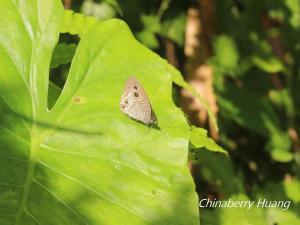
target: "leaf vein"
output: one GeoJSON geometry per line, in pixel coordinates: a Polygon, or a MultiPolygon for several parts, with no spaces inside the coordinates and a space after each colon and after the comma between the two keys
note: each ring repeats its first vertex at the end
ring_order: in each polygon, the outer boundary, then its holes
{"type": "Polygon", "coordinates": [[[104,157],[97,155],[97,157],[93,156],[90,156],[86,154],[82,153],[75,152],[69,151],[65,151],[55,148],[49,146],[44,144],[41,144],[41,147],[43,147],[47,150],[49,151],[53,151],[66,154],[74,155],[78,156],[82,156],[93,159],[101,159],[108,160],[115,163],[122,165],[140,173],[141,173],[144,175],[145,175],[158,182],[158,181],[155,177],[148,173],[138,168],[125,163],[120,161],[109,159],[111,158],[104,157]]]}
{"type": "Polygon", "coordinates": [[[2,155],[0,153],[0,158],[3,158],[13,160],[15,161],[26,162],[27,164],[28,160],[14,157],[2,155]]]}
{"type": "Polygon", "coordinates": [[[34,182],[38,184],[41,188],[45,190],[52,195],[55,199],[61,203],[76,216],[80,219],[80,221],[84,223],[86,225],[88,225],[78,213],[79,212],[75,212],[77,211],[75,210],[64,201],[60,198],[51,190],[36,179],[34,179],[34,182]]]}
{"type": "Polygon", "coordinates": [[[13,131],[6,127],[1,124],[0,127],[4,128],[5,131],[13,136],[22,142],[29,146],[31,145],[27,142],[27,140],[20,136],[15,134],[13,131]]]}
{"type": "Polygon", "coordinates": [[[16,184],[12,184],[3,182],[0,182],[0,186],[4,186],[17,187],[23,187],[23,185],[16,184]]]}
{"type": "Polygon", "coordinates": [[[37,219],[34,215],[33,217],[33,214],[30,213],[28,209],[24,209],[25,212],[36,224],[41,225],[41,224],[37,219]]]}
{"type": "MultiPolygon", "coordinates": [[[[14,108],[6,101],[4,97],[0,95],[0,97],[9,108],[13,111],[15,115],[19,115],[18,114],[14,108]]],[[[17,117],[19,118],[24,122],[25,126],[30,133],[31,128],[30,130],[30,128],[26,122],[27,121],[23,118],[21,117],[17,117]]]]}
{"type": "Polygon", "coordinates": [[[56,169],[51,166],[40,160],[38,162],[42,165],[51,170],[63,176],[76,183],[77,183],[83,187],[87,190],[102,198],[124,209],[138,217],[148,222],[149,222],[146,218],[141,215],[140,215],[135,211],[123,205],[116,202],[102,194],[98,192],[92,188],[84,184],[75,178],[66,174],[63,172],[56,169]]]}

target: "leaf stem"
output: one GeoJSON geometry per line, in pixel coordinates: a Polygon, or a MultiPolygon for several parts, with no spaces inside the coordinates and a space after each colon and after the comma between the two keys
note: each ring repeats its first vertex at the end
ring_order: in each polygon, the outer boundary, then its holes
{"type": "Polygon", "coordinates": [[[157,21],[159,22],[161,19],[163,15],[168,8],[171,1],[172,0],[162,0],[162,1],[157,13],[157,21]]]}

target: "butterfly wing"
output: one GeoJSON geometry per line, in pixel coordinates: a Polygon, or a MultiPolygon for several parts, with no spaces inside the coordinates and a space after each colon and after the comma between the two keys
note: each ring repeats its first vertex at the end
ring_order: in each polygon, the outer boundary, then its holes
{"type": "Polygon", "coordinates": [[[127,81],[126,80],[125,88],[124,92],[121,98],[120,105],[121,111],[126,114],[130,117],[146,124],[150,124],[155,122],[156,118],[152,110],[150,102],[145,92],[142,87],[137,80],[133,77],[129,77],[127,81]]]}

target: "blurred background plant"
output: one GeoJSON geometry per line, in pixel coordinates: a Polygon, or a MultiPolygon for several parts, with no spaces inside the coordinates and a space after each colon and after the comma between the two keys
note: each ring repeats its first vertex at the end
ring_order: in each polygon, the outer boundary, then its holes
{"type": "MultiPolygon", "coordinates": [[[[300,68],[298,61],[300,54],[300,0],[279,0],[269,1],[254,0],[250,1],[236,0],[117,0],[63,0],[65,8],[104,20],[111,18],[120,18],[127,22],[137,39],[143,44],[160,55],[181,71],[185,78],[207,101],[218,120],[219,132],[213,128],[203,107],[189,92],[174,86],[174,100],[184,111],[192,124],[208,129],[211,137],[229,151],[230,157],[204,151],[191,151],[190,169],[195,181],[199,198],[234,199],[251,199],[266,198],[270,200],[292,200],[291,208],[287,211],[271,208],[256,208],[249,211],[242,209],[201,209],[201,224],[281,224],[300,224],[300,143],[299,139],[300,125],[300,68]]],[[[62,88],[66,79],[71,60],[76,50],[79,38],[68,34],[63,34],[54,52],[52,62],[51,80],[62,88]]]]}

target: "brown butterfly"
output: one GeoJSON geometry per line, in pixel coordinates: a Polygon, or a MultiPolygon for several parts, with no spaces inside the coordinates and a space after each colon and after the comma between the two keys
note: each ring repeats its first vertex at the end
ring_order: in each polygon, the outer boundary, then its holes
{"type": "Polygon", "coordinates": [[[121,97],[120,104],[121,111],[125,114],[127,114],[129,117],[141,122],[147,125],[151,124],[155,124],[157,121],[155,114],[152,109],[149,99],[146,94],[144,90],[140,84],[137,80],[137,79],[132,76],[131,76],[126,80],[124,92],[121,97]]]}

